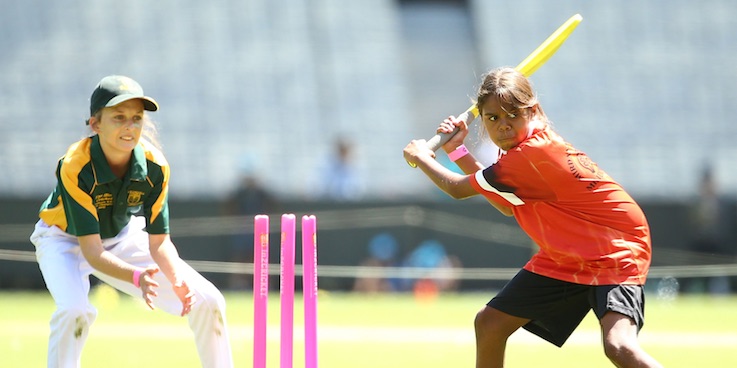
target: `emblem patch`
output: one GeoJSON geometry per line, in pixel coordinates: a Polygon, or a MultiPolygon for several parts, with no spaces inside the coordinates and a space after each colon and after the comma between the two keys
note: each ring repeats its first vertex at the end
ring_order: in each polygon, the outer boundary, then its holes
{"type": "Polygon", "coordinates": [[[128,192],[127,203],[128,207],[133,207],[137,206],[142,205],[142,200],[144,193],[145,192],[130,190],[128,192]]]}
{"type": "Polygon", "coordinates": [[[568,161],[568,166],[571,173],[574,177],[580,181],[588,181],[589,183],[586,188],[589,190],[593,190],[597,187],[601,180],[609,180],[608,174],[599,168],[597,164],[590,159],[585,153],[576,150],[569,146],[567,161],[568,161]]]}

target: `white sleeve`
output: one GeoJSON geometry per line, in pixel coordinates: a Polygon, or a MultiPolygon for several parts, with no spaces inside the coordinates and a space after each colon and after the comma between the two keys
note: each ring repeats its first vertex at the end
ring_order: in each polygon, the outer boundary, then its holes
{"type": "Polygon", "coordinates": [[[525,204],[522,200],[512,192],[503,192],[497,189],[490,184],[483,175],[484,169],[477,171],[474,175],[476,181],[482,189],[488,192],[493,193],[499,196],[514,206],[519,206],[525,204]]]}

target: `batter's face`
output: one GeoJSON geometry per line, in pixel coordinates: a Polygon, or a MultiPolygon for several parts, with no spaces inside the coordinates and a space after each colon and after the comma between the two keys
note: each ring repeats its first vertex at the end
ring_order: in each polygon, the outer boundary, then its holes
{"type": "Polygon", "coordinates": [[[497,98],[491,97],[486,100],[480,108],[482,115],[482,119],[485,128],[491,140],[500,148],[506,152],[516,146],[526,139],[528,134],[528,127],[534,115],[533,113],[537,107],[537,105],[528,108],[518,109],[509,104],[501,103],[497,98]]]}
{"type": "Polygon", "coordinates": [[[98,134],[103,151],[107,153],[130,153],[138,143],[142,133],[144,112],[144,103],[139,99],[132,99],[111,107],[107,107],[103,109],[99,120],[91,121],[91,127],[98,134]]]}

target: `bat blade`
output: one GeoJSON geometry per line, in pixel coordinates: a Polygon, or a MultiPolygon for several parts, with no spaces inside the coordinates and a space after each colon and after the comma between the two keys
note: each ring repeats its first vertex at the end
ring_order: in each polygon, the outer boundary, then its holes
{"type": "MultiPolygon", "coordinates": [[[[539,46],[519,64],[515,68],[528,78],[538,69],[558,50],[583,19],[579,13],[571,17],[553,33],[539,46]]],[[[451,139],[457,133],[458,129],[450,133],[437,134],[427,141],[427,145],[431,150],[436,151],[451,139]]],[[[478,117],[479,112],[475,105],[473,105],[457,117],[468,124],[478,117]]],[[[415,167],[415,165],[410,164],[410,166],[415,167]]]]}
{"type": "Polygon", "coordinates": [[[560,47],[575,29],[582,20],[582,17],[579,13],[570,18],[552,34],[536,49],[519,64],[516,69],[526,76],[530,76],[552,56],[560,47]]]}

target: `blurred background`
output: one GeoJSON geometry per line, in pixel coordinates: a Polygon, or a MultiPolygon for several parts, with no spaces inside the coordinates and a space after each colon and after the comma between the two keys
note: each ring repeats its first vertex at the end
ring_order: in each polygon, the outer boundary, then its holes
{"type": "MultiPolygon", "coordinates": [[[[317,214],[322,288],[336,290],[418,290],[428,287],[451,291],[498,288],[535,250],[513,220],[503,217],[482,200],[451,201],[402,160],[402,149],[412,139],[430,137],[443,118],[465,111],[484,72],[495,66],[516,65],[571,16],[580,12],[584,21],[555,55],[532,76],[542,105],[558,131],[623,185],[644,208],[653,231],[654,257],[651,287],[661,291],[726,294],[737,291],[737,170],[737,131],[734,127],[737,114],[737,9],[729,0],[658,0],[639,2],[566,0],[466,1],[337,0],[77,1],[4,0],[0,20],[0,174],[0,289],[43,289],[43,283],[28,238],[37,219],[36,212],[53,187],[56,161],[70,144],[86,135],[89,97],[97,82],[109,73],[134,77],[162,105],[153,115],[172,171],[170,198],[173,238],[181,254],[222,288],[249,288],[252,256],[252,216],[257,213],[272,214],[272,244],[278,244],[278,216],[282,213],[317,214]]],[[[488,142],[472,137],[470,147],[484,160],[492,156],[488,142]]],[[[452,167],[443,153],[438,159],[452,167]]]]}

